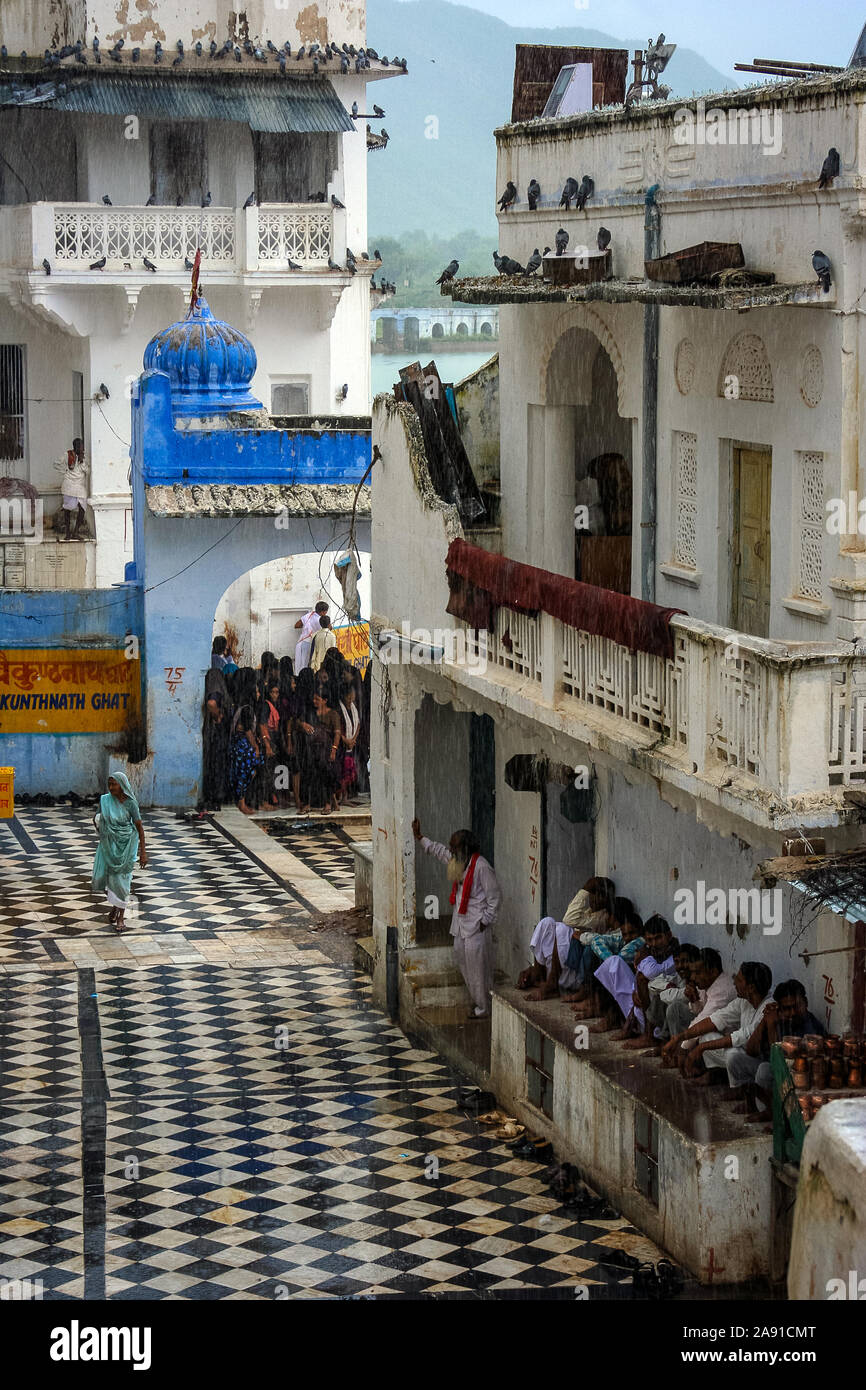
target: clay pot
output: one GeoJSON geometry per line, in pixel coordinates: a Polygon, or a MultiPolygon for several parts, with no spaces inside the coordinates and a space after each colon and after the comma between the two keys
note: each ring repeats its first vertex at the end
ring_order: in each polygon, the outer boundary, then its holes
{"type": "Polygon", "coordinates": [[[823,1090],[827,1085],[827,1061],[822,1057],[817,1057],[812,1060],[810,1071],[811,1077],[811,1086],[817,1090],[823,1090]]]}
{"type": "Polygon", "coordinates": [[[828,1035],[824,1041],[826,1054],[832,1058],[841,1054],[842,1046],[842,1038],[838,1035],[828,1035]]]}
{"type": "Polygon", "coordinates": [[[859,1037],[853,1034],[847,1034],[843,1039],[843,1056],[850,1062],[858,1062],[861,1058],[861,1043],[859,1037]]]}
{"type": "Polygon", "coordinates": [[[851,1063],[848,1070],[847,1085],[851,1088],[859,1088],[862,1084],[862,1080],[863,1074],[861,1065],[858,1063],[851,1063]]]}
{"type": "Polygon", "coordinates": [[[822,1056],[824,1053],[824,1039],[819,1035],[805,1035],[803,1041],[807,1055],[812,1057],[817,1056],[822,1056]]]}
{"type": "Polygon", "coordinates": [[[802,1055],[803,1050],[802,1039],[796,1036],[787,1035],[782,1038],[781,1043],[782,1050],[786,1056],[790,1058],[802,1055]]]}
{"type": "Polygon", "coordinates": [[[830,1069],[826,1084],[829,1089],[840,1089],[844,1087],[845,1083],[845,1078],[844,1065],[841,1058],[833,1060],[830,1065],[830,1069]]]}

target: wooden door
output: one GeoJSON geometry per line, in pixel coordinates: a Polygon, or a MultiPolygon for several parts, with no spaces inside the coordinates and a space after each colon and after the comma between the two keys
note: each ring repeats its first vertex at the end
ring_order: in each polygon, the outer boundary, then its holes
{"type": "Polygon", "coordinates": [[[734,629],[754,636],[769,636],[771,561],[770,538],[771,450],[738,448],[734,450],[733,470],[732,599],[731,624],[734,629]]]}

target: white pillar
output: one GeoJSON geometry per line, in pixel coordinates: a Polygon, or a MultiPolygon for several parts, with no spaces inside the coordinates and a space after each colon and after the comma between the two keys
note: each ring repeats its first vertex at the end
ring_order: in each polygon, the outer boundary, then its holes
{"type": "Polygon", "coordinates": [[[572,406],[548,406],[544,410],[544,537],[543,554],[531,562],[556,574],[574,577],[574,502],[575,412],[572,406]]]}

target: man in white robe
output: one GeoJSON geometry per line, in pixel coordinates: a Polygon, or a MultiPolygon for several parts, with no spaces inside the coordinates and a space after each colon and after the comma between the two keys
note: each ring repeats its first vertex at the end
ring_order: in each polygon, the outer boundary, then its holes
{"type": "Polygon", "coordinates": [[[478,842],[470,830],[459,830],[452,835],[447,846],[422,835],[418,818],[412,821],[413,834],[423,850],[437,858],[447,866],[449,879],[452,883],[451,898],[453,909],[450,932],[453,939],[456,962],[471,997],[470,1019],[489,1017],[490,997],[493,985],[493,953],[492,928],[496,921],[501,901],[501,890],[492,867],[480,854],[478,842]]]}
{"type": "Polygon", "coordinates": [[[296,675],[310,664],[310,658],[313,639],[320,628],[320,617],[328,612],[329,606],[327,602],[321,600],[316,606],[295,623],[295,628],[300,630],[301,635],[297,641],[293,666],[296,675]]]}

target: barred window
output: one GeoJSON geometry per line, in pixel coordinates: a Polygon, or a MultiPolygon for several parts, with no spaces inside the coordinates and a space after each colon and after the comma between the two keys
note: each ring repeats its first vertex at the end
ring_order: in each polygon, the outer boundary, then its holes
{"type": "Polygon", "coordinates": [[[20,462],[26,458],[26,428],[24,348],[18,345],[0,344],[0,476],[14,476],[21,474],[20,462]]]}
{"type": "Polygon", "coordinates": [[[697,437],[695,433],[677,432],[674,437],[674,506],[673,529],[673,562],[684,567],[696,568],[696,527],[697,505],[697,437]]]}

